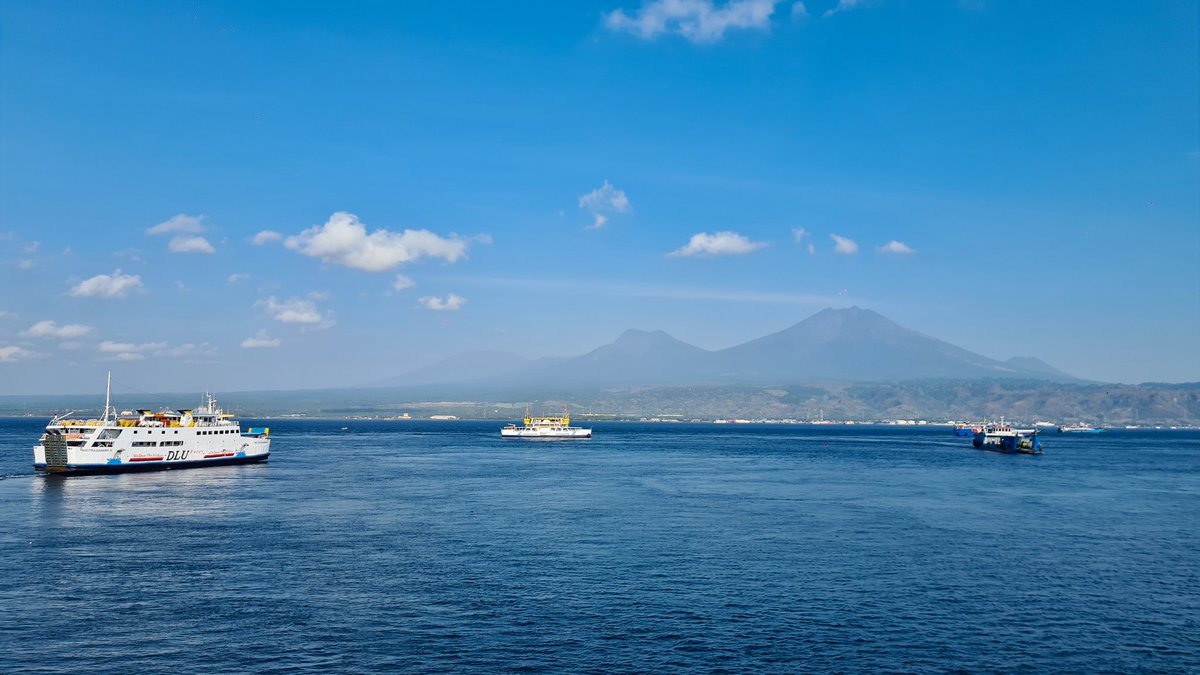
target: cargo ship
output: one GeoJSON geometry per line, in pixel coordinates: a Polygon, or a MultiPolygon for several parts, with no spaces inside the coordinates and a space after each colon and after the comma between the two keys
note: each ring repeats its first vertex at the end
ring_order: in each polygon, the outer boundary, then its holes
{"type": "Polygon", "coordinates": [[[1042,454],[1042,447],[1038,437],[1039,433],[1036,429],[1015,429],[1008,425],[1002,417],[998,423],[985,423],[982,428],[976,431],[972,442],[975,448],[1010,454],[1042,454]]]}
{"type": "Polygon", "coordinates": [[[78,475],[193,468],[262,462],[269,458],[269,428],[250,428],[243,432],[240,423],[220,408],[212,394],[206,394],[204,403],[196,409],[151,411],[147,409],[117,413],[111,402],[111,372],[108,378],[104,413],[97,419],[71,417],[72,413],[54,417],[33,449],[34,469],[55,475],[78,475]]]}

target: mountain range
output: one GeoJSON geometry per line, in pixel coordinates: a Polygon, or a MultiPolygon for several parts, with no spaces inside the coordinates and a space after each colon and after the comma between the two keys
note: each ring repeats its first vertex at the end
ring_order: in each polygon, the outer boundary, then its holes
{"type": "Polygon", "coordinates": [[[530,359],[508,353],[479,351],[462,353],[429,366],[365,385],[372,387],[387,387],[461,383],[477,383],[482,385],[604,387],[661,386],[704,384],[775,384],[809,382],[892,382],[932,378],[951,379],[1011,378],[1063,382],[1083,382],[1033,357],[1015,357],[1005,361],[995,360],[901,326],[872,310],[853,307],[844,309],[825,309],[783,330],[721,350],[706,350],[679,340],[662,331],[627,330],[614,341],[577,357],[530,359]]]}

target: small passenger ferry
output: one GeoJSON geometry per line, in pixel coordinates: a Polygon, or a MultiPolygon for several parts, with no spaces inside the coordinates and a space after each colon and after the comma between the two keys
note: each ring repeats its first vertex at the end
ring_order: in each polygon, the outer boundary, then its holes
{"type": "Polygon", "coordinates": [[[269,428],[251,428],[244,432],[233,416],[222,411],[212,396],[207,394],[204,405],[194,410],[163,410],[156,412],[146,409],[117,413],[111,402],[111,374],[109,374],[104,413],[99,419],[73,418],[70,413],[54,417],[33,449],[34,469],[56,475],[73,475],[190,468],[267,461],[269,454],[269,428]]]}
{"type": "Polygon", "coordinates": [[[569,415],[564,412],[563,417],[530,417],[527,412],[523,422],[523,426],[519,427],[514,424],[509,424],[501,429],[501,438],[515,438],[539,440],[574,439],[590,439],[593,431],[589,428],[571,427],[569,415]]]}

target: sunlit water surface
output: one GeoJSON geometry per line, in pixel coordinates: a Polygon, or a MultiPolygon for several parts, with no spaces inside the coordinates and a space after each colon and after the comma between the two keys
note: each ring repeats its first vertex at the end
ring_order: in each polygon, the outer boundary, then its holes
{"type": "Polygon", "coordinates": [[[607,672],[1002,671],[1075,672],[1200,671],[1200,434],[1185,432],[1114,432],[1093,436],[1045,435],[1043,456],[1013,456],[977,451],[945,429],[599,424],[591,441],[559,443],[501,441],[497,423],[273,421],[270,464],[141,474],[63,479],[33,475],[30,448],[45,420],[8,420],[0,428],[0,672],[349,672],[607,672]]]}

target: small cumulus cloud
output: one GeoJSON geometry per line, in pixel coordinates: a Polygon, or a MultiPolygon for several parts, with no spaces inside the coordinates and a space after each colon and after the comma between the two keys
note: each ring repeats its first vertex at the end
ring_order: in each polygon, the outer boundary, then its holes
{"type": "Polygon", "coordinates": [[[791,10],[791,14],[793,18],[800,19],[808,18],[810,15],[804,3],[799,0],[793,4],[791,10]]]}
{"type": "Polygon", "coordinates": [[[195,253],[212,254],[216,252],[215,248],[211,244],[208,240],[200,236],[176,236],[168,243],[168,250],[175,253],[195,253]]]}
{"type": "Polygon", "coordinates": [[[724,231],[710,234],[706,233],[699,233],[692,236],[688,244],[666,255],[673,257],[694,257],[699,256],[710,257],[730,255],[743,255],[765,247],[766,243],[754,242],[743,236],[732,232],[724,231]]]}
{"type": "Polygon", "coordinates": [[[94,329],[90,326],[79,324],[72,324],[60,325],[51,320],[43,320],[34,324],[23,333],[27,336],[35,338],[69,340],[77,339],[91,334],[94,329]]]}
{"type": "Polygon", "coordinates": [[[259,246],[271,243],[277,242],[283,239],[283,235],[278,232],[270,230],[264,230],[257,233],[251,240],[252,243],[259,246]]]}
{"type": "Polygon", "coordinates": [[[807,243],[807,253],[811,256],[816,254],[816,249],[814,244],[813,243],[809,243],[808,245],[807,243]]]}
{"type": "Polygon", "coordinates": [[[112,275],[100,274],[83,281],[71,289],[70,294],[77,297],[123,298],[131,291],[143,288],[139,275],[123,275],[118,268],[112,275]]]}
{"type": "Polygon", "coordinates": [[[13,363],[27,360],[35,358],[40,355],[38,353],[15,345],[9,345],[7,346],[0,346],[0,363],[13,363]]]}
{"type": "Polygon", "coordinates": [[[153,355],[180,359],[191,363],[202,362],[216,358],[220,354],[219,349],[210,343],[187,343],[171,347],[163,347],[155,351],[153,355]]]}
{"type": "Polygon", "coordinates": [[[277,348],[282,344],[280,339],[276,338],[270,338],[265,330],[259,330],[254,337],[247,338],[241,342],[241,347],[247,349],[254,349],[277,348]]]}
{"type": "Polygon", "coordinates": [[[251,275],[244,273],[235,273],[229,275],[227,279],[227,284],[235,284],[239,282],[249,280],[251,277],[251,275]]]}
{"type": "Polygon", "coordinates": [[[20,259],[17,264],[17,268],[23,271],[26,271],[33,268],[35,265],[34,261],[30,259],[20,259]]]}
{"type": "Polygon", "coordinates": [[[289,237],[284,242],[286,247],[307,256],[320,259],[324,262],[369,272],[382,272],[425,257],[441,259],[453,264],[466,256],[468,241],[457,237],[444,238],[427,230],[405,230],[399,233],[381,229],[369,233],[356,215],[345,212],[335,212],[325,224],[309,228],[297,235],[289,237]]]}
{"type": "Polygon", "coordinates": [[[147,230],[148,235],[191,233],[192,234],[200,233],[206,231],[206,228],[201,221],[206,217],[202,215],[196,216],[191,216],[184,214],[179,214],[167,220],[152,227],[147,230]]]}
{"type": "Polygon", "coordinates": [[[318,294],[313,294],[305,298],[291,298],[281,301],[272,296],[260,301],[255,305],[263,308],[272,319],[281,323],[301,325],[317,329],[331,328],[335,322],[319,310],[315,301],[325,298],[318,294]]]}
{"type": "Polygon", "coordinates": [[[900,241],[892,240],[886,244],[877,248],[878,252],[883,254],[898,255],[910,255],[915,254],[915,250],[900,241]]]}
{"type": "Polygon", "coordinates": [[[851,10],[860,5],[860,0],[839,0],[837,5],[823,13],[823,18],[827,18],[832,16],[837,13],[851,10]]]}
{"type": "Polygon", "coordinates": [[[437,297],[430,296],[419,298],[418,302],[427,309],[434,311],[458,311],[467,303],[466,299],[452,293],[445,299],[437,297]]]}
{"type": "Polygon", "coordinates": [[[851,239],[834,234],[830,234],[830,238],[835,242],[835,253],[846,255],[853,255],[857,253],[859,249],[858,244],[851,239]]]}
{"type": "Polygon", "coordinates": [[[625,192],[617,188],[605,180],[599,188],[579,197],[578,202],[578,207],[589,211],[594,219],[592,223],[587,229],[600,229],[606,225],[610,215],[628,213],[631,209],[631,204],[625,192]]]}
{"type": "Polygon", "coordinates": [[[398,292],[416,287],[416,283],[410,278],[402,274],[397,274],[392,284],[392,289],[398,292]]]}
{"type": "Polygon", "coordinates": [[[804,242],[811,234],[804,228],[800,227],[792,228],[792,233],[795,243],[800,244],[804,242]]]}
{"type": "Polygon", "coordinates": [[[144,360],[151,353],[162,351],[168,347],[166,342],[139,343],[129,343],[109,341],[103,341],[97,347],[97,351],[103,354],[108,359],[120,361],[135,361],[144,360]]]}
{"type": "Polygon", "coordinates": [[[769,28],[771,16],[780,0],[730,0],[720,4],[713,0],[648,0],[630,16],[622,9],[617,9],[604,16],[604,25],[609,31],[629,33],[647,41],[665,33],[679,35],[694,43],[714,43],[720,41],[729,29],[746,29],[765,30],[769,28]]]}

